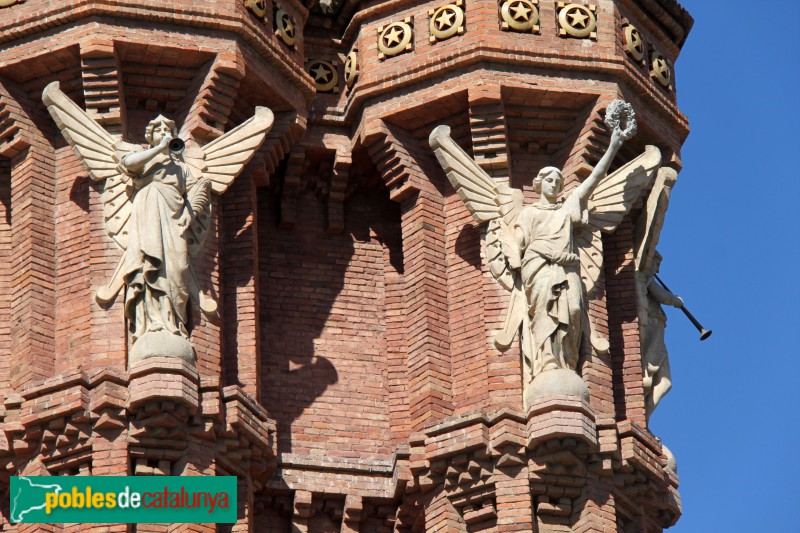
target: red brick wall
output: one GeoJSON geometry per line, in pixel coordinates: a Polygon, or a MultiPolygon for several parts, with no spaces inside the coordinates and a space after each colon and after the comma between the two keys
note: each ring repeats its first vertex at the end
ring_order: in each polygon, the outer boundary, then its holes
{"type": "Polygon", "coordinates": [[[491,354],[485,321],[482,291],[473,289],[483,285],[480,230],[464,203],[448,184],[449,194],[445,202],[445,247],[447,254],[447,284],[451,366],[454,414],[482,407],[488,399],[488,365],[491,354]]]}
{"type": "Polygon", "coordinates": [[[89,356],[94,350],[91,344],[91,301],[94,297],[89,288],[92,267],[85,251],[91,247],[89,207],[89,190],[91,182],[85,169],[68,145],[56,150],[55,242],[57,262],[55,270],[56,301],[54,310],[56,334],[55,353],[55,375],[89,367],[89,356]]]}
{"type": "MultiPolygon", "coordinates": [[[[0,156],[0,353],[10,354],[11,340],[11,303],[12,289],[10,275],[10,266],[12,254],[11,245],[12,221],[11,198],[11,175],[10,160],[0,156]]],[[[0,357],[0,393],[4,397],[8,393],[10,357],[0,357]]]]}
{"type": "Polygon", "coordinates": [[[278,229],[276,221],[276,203],[264,197],[259,205],[260,285],[262,303],[262,328],[263,402],[278,424],[279,450],[288,453],[368,458],[391,454],[387,381],[386,284],[386,253],[370,226],[381,223],[390,229],[399,216],[397,206],[389,201],[385,192],[357,192],[346,202],[344,231],[337,235],[327,234],[324,206],[311,192],[304,192],[297,200],[297,224],[293,230],[278,229]]]}

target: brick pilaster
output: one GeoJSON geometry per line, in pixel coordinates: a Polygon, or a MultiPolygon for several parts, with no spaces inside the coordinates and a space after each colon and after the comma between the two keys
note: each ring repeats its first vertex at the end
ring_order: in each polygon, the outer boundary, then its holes
{"type": "Polygon", "coordinates": [[[113,39],[88,39],[80,43],[81,63],[85,104],[87,113],[113,135],[123,136],[127,130],[126,106],[121,83],[121,71],[120,62],[115,49],[113,39]]]}
{"type": "Polygon", "coordinates": [[[611,349],[610,354],[613,373],[613,386],[616,415],[617,420],[630,420],[644,427],[646,422],[637,307],[632,227],[628,216],[619,225],[615,233],[609,236],[604,236],[606,288],[606,296],[609,313],[609,330],[611,349]]]}
{"type": "Polygon", "coordinates": [[[233,184],[221,199],[221,236],[220,256],[222,278],[223,306],[221,312],[225,326],[223,332],[225,349],[224,356],[225,384],[238,384],[253,398],[260,398],[260,354],[258,278],[257,200],[255,183],[246,171],[233,184]]]}

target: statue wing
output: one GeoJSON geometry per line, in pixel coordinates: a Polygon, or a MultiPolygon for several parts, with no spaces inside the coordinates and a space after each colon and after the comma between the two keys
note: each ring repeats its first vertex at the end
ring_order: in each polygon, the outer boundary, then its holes
{"type": "Polygon", "coordinates": [[[130,178],[121,171],[120,166],[121,155],[134,150],[138,146],[117,140],[60,90],[58,81],[49,84],[43,91],[43,101],[63,136],[72,147],[79,160],[86,166],[93,181],[105,181],[101,198],[104,205],[104,217],[106,229],[109,235],[121,249],[126,250],[128,235],[127,227],[132,207],[131,200],[134,192],[130,178]]]}
{"type": "Polygon", "coordinates": [[[457,193],[477,222],[482,223],[501,217],[505,223],[510,226],[516,218],[523,205],[522,192],[507,185],[495,181],[462,149],[450,138],[450,128],[446,126],[439,126],[430,133],[429,141],[439,162],[457,193]]]}
{"type": "Polygon", "coordinates": [[[677,180],[678,171],[669,167],[661,167],[656,174],[655,180],[646,201],[643,206],[642,212],[634,228],[634,252],[637,270],[644,270],[648,269],[658,243],[670,197],[671,191],[677,180]]]}
{"type": "Polygon", "coordinates": [[[455,190],[477,222],[481,224],[488,222],[486,237],[487,265],[492,275],[502,287],[511,292],[510,301],[503,327],[494,336],[494,345],[503,352],[510,347],[528,310],[519,274],[513,272],[520,268],[521,254],[511,229],[523,206],[523,193],[507,184],[495,181],[462,149],[450,138],[450,127],[440,125],[432,131],[429,140],[439,162],[455,190]]]}
{"type": "Polygon", "coordinates": [[[263,107],[257,107],[254,116],[235,128],[207,144],[201,149],[187,149],[183,155],[184,161],[189,164],[194,176],[198,180],[205,178],[211,182],[211,189],[218,194],[223,194],[233,182],[243,169],[263,142],[274,123],[274,115],[270,109],[263,107]]]}
{"type": "Polygon", "coordinates": [[[210,228],[211,219],[210,182],[204,178],[195,182],[187,192],[187,208],[190,212],[191,222],[187,230],[186,236],[188,248],[190,255],[194,257],[202,250],[210,228]]]}
{"type": "Polygon", "coordinates": [[[523,196],[521,191],[506,184],[495,181],[462,149],[450,138],[450,128],[446,126],[439,126],[432,131],[429,140],[439,162],[455,190],[477,222],[482,223],[489,222],[486,240],[487,263],[492,274],[503,287],[510,291],[514,289],[515,285],[511,269],[519,268],[520,253],[516,246],[511,228],[523,205],[523,196]]]}
{"type": "Polygon", "coordinates": [[[604,178],[595,189],[588,201],[589,220],[588,226],[576,237],[580,255],[581,275],[587,295],[591,294],[594,289],[602,267],[603,253],[601,232],[610,233],[614,231],[644,190],[652,181],[661,162],[660,150],[656,146],[648,145],[643,153],[604,178]]]}

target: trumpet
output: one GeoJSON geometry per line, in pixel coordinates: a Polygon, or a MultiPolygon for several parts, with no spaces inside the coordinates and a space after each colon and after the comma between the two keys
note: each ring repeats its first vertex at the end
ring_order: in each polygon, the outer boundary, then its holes
{"type": "Polygon", "coordinates": [[[185,143],[181,138],[175,137],[170,140],[168,144],[168,148],[171,154],[175,155],[179,155],[184,151],[185,147],[185,143]]]}
{"type": "MultiPolygon", "coordinates": [[[[713,332],[704,328],[685,306],[679,307],[700,333],[700,340],[702,341],[708,338],[713,332]]],[[[654,277],[661,286],[668,291],[672,292],[666,285],[658,276],[659,275],[654,274],[654,277]]]]}

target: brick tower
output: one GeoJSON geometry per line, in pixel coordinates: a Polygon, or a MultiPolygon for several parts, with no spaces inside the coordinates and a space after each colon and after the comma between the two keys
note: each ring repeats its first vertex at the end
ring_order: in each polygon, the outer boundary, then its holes
{"type": "Polygon", "coordinates": [[[409,1],[305,0],[0,0],[0,482],[3,531],[209,531],[292,532],[662,531],[681,515],[677,476],[661,443],[648,430],[636,281],[642,250],[655,248],[689,124],[677,107],[672,67],[693,21],[676,0],[455,0],[409,1]],[[524,372],[519,344],[498,352],[491,340],[501,326],[509,298],[486,267],[486,229],[475,222],[441,169],[427,140],[432,128],[442,124],[492,179],[521,189],[527,202],[537,199],[531,179],[545,165],[562,167],[568,191],[587,177],[610,141],[603,110],[617,98],[634,107],[640,132],[624,145],[611,168],[617,168],[652,144],[660,148],[662,169],[612,233],[604,234],[599,286],[587,302],[587,313],[611,349],[601,354],[585,342],[578,372],[588,389],[588,399],[555,396],[524,406],[524,372]],[[216,317],[206,318],[193,303],[188,318],[196,362],[154,357],[129,366],[123,298],[101,307],[93,292],[111,277],[121,253],[105,232],[104,183],[92,181],[42,104],[42,89],[53,80],[114,137],[143,144],[146,122],[162,113],[184,126],[187,144],[202,146],[240,124],[262,105],[275,112],[275,125],[243,174],[214,203],[209,242],[197,262],[200,282],[220,302],[216,317]],[[239,480],[239,521],[234,525],[19,525],[8,523],[8,477],[15,475],[236,475],[239,480]]]}

